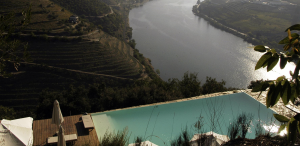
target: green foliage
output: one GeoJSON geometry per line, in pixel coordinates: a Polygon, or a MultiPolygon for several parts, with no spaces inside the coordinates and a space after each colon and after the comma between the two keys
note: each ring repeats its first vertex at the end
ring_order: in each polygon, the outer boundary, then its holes
{"type": "Polygon", "coordinates": [[[159,76],[160,74],[160,70],[158,69],[156,69],[156,72],[159,76]]]}
{"type": "Polygon", "coordinates": [[[123,20],[121,15],[117,13],[112,13],[114,14],[110,14],[100,19],[98,19],[95,21],[93,21],[95,24],[100,25],[104,28],[102,30],[106,32],[111,35],[116,37],[119,38],[119,36],[117,34],[118,31],[121,30],[123,31],[122,26],[126,23],[123,20]]]}
{"type": "Polygon", "coordinates": [[[240,137],[245,138],[248,131],[250,127],[251,121],[252,123],[253,115],[251,114],[242,113],[229,125],[228,130],[228,135],[231,140],[233,140],[237,138],[238,137],[240,137]]]}
{"type": "Polygon", "coordinates": [[[252,123],[253,115],[251,114],[241,113],[243,114],[240,114],[238,118],[238,122],[240,125],[241,129],[241,133],[240,133],[242,138],[245,138],[248,131],[250,127],[251,121],[252,123]]]}
{"type": "Polygon", "coordinates": [[[193,12],[198,15],[210,22],[210,24],[225,31],[229,32],[242,38],[246,41],[256,45],[261,44],[274,48],[279,49],[280,47],[276,41],[282,38],[285,34],[277,28],[286,28],[292,24],[299,22],[299,6],[285,6],[285,13],[281,10],[272,8],[268,5],[259,4],[248,1],[230,1],[226,2],[226,4],[224,0],[212,0],[208,1],[202,1],[200,5],[193,6],[193,12]]]}
{"type": "Polygon", "coordinates": [[[202,87],[203,91],[202,92],[203,94],[207,94],[211,93],[220,92],[226,91],[228,89],[225,86],[226,83],[223,79],[221,82],[217,82],[215,78],[207,77],[206,76],[206,81],[204,85],[202,87]]]}
{"type": "Polygon", "coordinates": [[[128,145],[128,138],[129,140],[128,134],[128,130],[126,127],[121,133],[120,130],[117,134],[113,133],[110,133],[106,132],[103,137],[98,141],[100,141],[99,146],[124,146],[128,145]]]}
{"type": "Polygon", "coordinates": [[[132,39],[127,43],[134,49],[135,49],[136,44],[134,39],[132,39]]]}
{"type": "Polygon", "coordinates": [[[261,52],[265,52],[266,50],[265,46],[261,45],[259,45],[255,47],[254,50],[257,51],[261,52]]]}
{"type": "Polygon", "coordinates": [[[30,23],[31,11],[31,7],[30,7],[26,10],[22,11],[23,19],[21,22],[16,22],[14,17],[15,15],[16,14],[12,13],[5,15],[0,14],[0,76],[4,76],[5,77],[9,76],[9,73],[7,73],[7,65],[12,64],[15,69],[16,69],[17,71],[21,61],[25,61],[29,59],[29,55],[27,52],[27,44],[23,44],[22,42],[18,40],[14,40],[10,39],[10,36],[17,30],[22,30],[24,29],[26,25],[30,23]],[[21,53],[23,56],[17,55],[21,53]]]}
{"type": "MultiPolygon", "coordinates": [[[[196,74],[185,72],[181,82],[179,83],[180,87],[180,89],[182,93],[185,97],[189,97],[198,96],[201,94],[202,90],[201,86],[201,82],[198,80],[197,75],[198,74],[196,74]]],[[[205,92],[204,94],[206,94],[205,92]]]]}
{"type": "Polygon", "coordinates": [[[286,117],[278,114],[274,114],[274,116],[278,121],[283,122],[287,122],[290,120],[286,117]]]}
{"type": "Polygon", "coordinates": [[[15,116],[16,114],[13,108],[5,107],[0,105],[0,111],[1,115],[0,113],[0,119],[6,119],[10,120],[15,119],[15,116]]]}
{"type": "Polygon", "coordinates": [[[171,146],[190,146],[190,142],[189,142],[192,137],[191,136],[188,132],[187,128],[184,130],[183,130],[181,134],[175,139],[171,141],[171,146]]]}
{"type": "Polygon", "coordinates": [[[259,121],[255,126],[255,137],[260,137],[258,136],[263,135],[263,129],[264,129],[260,123],[259,121]]]}
{"type": "Polygon", "coordinates": [[[240,128],[237,122],[233,122],[235,123],[231,123],[228,128],[228,134],[227,134],[231,140],[232,140],[236,139],[239,133],[240,129],[240,128]]]}
{"type": "Polygon", "coordinates": [[[135,143],[134,141],[135,145],[136,146],[143,146],[140,144],[144,141],[143,138],[138,136],[138,137],[135,138],[135,143]]]}
{"type": "Polygon", "coordinates": [[[57,93],[56,94],[48,91],[43,91],[40,98],[41,103],[37,111],[37,118],[51,118],[51,111],[47,111],[53,107],[53,104],[52,104],[54,100],[58,100],[60,103],[61,110],[63,115],[70,115],[70,111],[72,115],[79,114],[86,112],[88,112],[91,110],[91,106],[87,94],[88,93],[84,87],[83,86],[75,87],[71,85],[68,90],[64,90],[63,92],[57,93]]]}
{"type": "MultiPolygon", "coordinates": [[[[133,48],[135,48],[134,50],[134,54],[133,55],[141,64],[145,66],[145,70],[147,74],[148,74],[151,79],[154,79],[159,78],[158,73],[156,72],[154,72],[154,70],[151,65],[151,60],[148,59],[144,57],[143,54],[139,53],[139,50],[137,49],[135,47],[136,44],[134,39],[131,40],[127,43],[133,48]],[[147,59],[149,62],[148,64],[147,59]]],[[[142,73],[142,70],[140,70],[140,73],[142,73]]]]}
{"type": "MultiPolygon", "coordinates": [[[[300,31],[300,25],[298,24],[292,26],[287,29],[288,36],[281,40],[279,43],[283,45],[283,52],[278,53],[274,49],[270,49],[266,48],[267,52],[260,58],[256,65],[255,69],[258,69],[262,67],[267,67],[267,71],[270,71],[278,62],[280,57],[280,66],[282,70],[288,62],[296,61],[297,63],[293,74],[291,71],[291,78],[287,78],[283,76],[278,77],[276,80],[270,81],[263,81],[253,88],[251,92],[260,92],[264,91],[268,89],[267,97],[266,100],[266,104],[268,108],[276,105],[280,97],[285,105],[291,101],[293,104],[297,98],[298,100],[300,93],[300,78],[299,74],[300,64],[300,53],[299,48],[300,50],[299,34],[295,33],[291,34],[291,30],[295,30],[300,31]]],[[[281,115],[275,114],[273,115],[278,121],[286,123],[281,126],[279,131],[283,130],[286,126],[288,133],[288,141],[294,143],[296,139],[298,130],[300,127],[299,122],[300,120],[298,112],[296,115],[290,118],[281,115]]],[[[260,52],[264,52],[262,46],[256,46],[255,50],[260,52]]]]}
{"type": "MultiPolygon", "coordinates": [[[[52,105],[53,101],[57,99],[60,103],[61,108],[64,115],[69,115],[71,110],[72,115],[79,114],[86,112],[97,112],[115,109],[135,106],[168,101],[196,96],[203,94],[201,85],[197,78],[197,74],[185,73],[182,80],[174,79],[169,79],[168,82],[162,81],[161,79],[157,78],[150,80],[137,80],[132,84],[127,84],[127,86],[116,86],[108,85],[109,80],[100,84],[95,84],[91,85],[87,88],[83,86],[70,86],[69,89],[58,92],[52,92],[48,90],[43,91],[40,97],[39,105],[37,111],[37,118],[40,119],[51,118],[51,114],[52,105]]],[[[219,88],[220,84],[216,84],[212,83],[205,83],[210,85],[210,87],[214,88],[215,92],[221,92],[217,90],[220,89],[227,89],[223,86],[219,88]],[[213,87],[217,85],[217,88],[213,87]]]]}

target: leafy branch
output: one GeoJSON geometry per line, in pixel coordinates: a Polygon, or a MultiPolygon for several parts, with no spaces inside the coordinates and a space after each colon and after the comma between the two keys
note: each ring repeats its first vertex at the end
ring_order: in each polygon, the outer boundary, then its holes
{"type": "MultiPolygon", "coordinates": [[[[267,71],[271,70],[275,67],[278,62],[280,63],[280,67],[281,69],[285,68],[286,64],[292,62],[297,62],[294,72],[290,72],[292,78],[288,78],[284,76],[280,76],[275,80],[268,81],[264,81],[259,84],[252,89],[252,92],[260,92],[268,90],[266,101],[267,108],[275,106],[281,97],[282,100],[285,106],[291,101],[294,105],[296,100],[300,97],[300,78],[299,74],[300,66],[300,38],[298,33],[290,33],[295,30],[298,31],[300,30],[300,24],[296,24],[286,29],[288,35],[282,40],[278,43],[283,45],[283,52],[278,53],[275,49],[271,49],[262,45],[255,46],[254,50],[260,52],[264,53],[258,61],[255,67],[255,70],[267,67],[267,71]]],[[[295,111],[287,108],[296,113],[296,115],[290,118],[278,114],[274,114],[274,117],[279,121],[283,123],[279,128],[278,133],[279,133],[286,128],[288,135],[288,141],[294,143],[297,137],[297,131],[300,132],[300,114],[295,111]]]]}

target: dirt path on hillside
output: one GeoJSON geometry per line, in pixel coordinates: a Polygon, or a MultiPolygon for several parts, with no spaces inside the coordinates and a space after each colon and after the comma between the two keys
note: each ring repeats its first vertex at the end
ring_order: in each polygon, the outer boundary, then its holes
{"type": "Polygon", "coordinates": [[[114,13],[114,12],[110,6],[109,5],[111,12],[106,14],[105,14],[101,16],[86,16],[84,17],[89,17],[96,18],[94,17],[101,18],[102,18],[114,13]]]}
{"type": "MultiPolygon", "coordinates": [[[[46,65],[48,66],[46,67],[52,68],[61,69],[73,72],[81,73],[86,74],[98,76],[102,76],[114,78],[119,79],[128,80],[132,80],[134,79],[120,77],[111,75],[103,74],[99,74],[91,72],[87,72],[83,71],[70,69],[63,68],[51,66],[46,65]]],[[[22,62],[21,62],[22,64],[37,65],[42,65],[40,64],[34,63],[22,62]]]]}

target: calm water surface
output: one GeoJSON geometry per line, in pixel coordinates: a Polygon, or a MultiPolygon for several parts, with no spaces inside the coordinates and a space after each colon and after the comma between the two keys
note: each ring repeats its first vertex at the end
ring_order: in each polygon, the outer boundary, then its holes
{"type": "Polygon", "coordinates": [[[262,126],[267,125],[274,125],[272,124],[281,125],[273,120],[273,114],[274,112],[245,93],[238,93],[236,94],[226,95],[202,99],[171,103],[145,107],[98,113],[91,114],[95,125],[95,129],[98,137],[103,138],[105,132],[114,132],[121,131],[127,127],[128,129],[129,143],[133,143],[135,138],[139,136],[146,140],[148,140],[160,146],[169,146],[172,140],[178,137],[183,129],[187,129],[189,134],[192,136],[196,133],[205,133],[211,131],[223,135],[227,135],[229,125],[233,123],[238,115],[244,113],[253,115],[250,126],[248,130],[247,138],[255,138],[256,126],[258,124],[262,126]],[[197,130],[194,126],[199,119],[202,126],[201,130],[197,130]]]}
{"type": "Polygon", "coordinates": [[[131,10],[129,16],[130,25],[133,29],[133,39],[135,39],[137,44],[136,48],[146,57],[150,58],[155,69],[159,69],[161,78],[166,81],[170,78],[177,78],[181,79],[184,73],[188,71],[193,73],[197,73],[200,80],[203,84],[207,76],[215,78],[220,82],[223,78],[226,82],[226,86],[245,88],[249,85],[250,81],[260,79],[274,79],[283,74],[289,77],[289,70],[293,70],[294,65],[288,65],[283,72],[278,66],[271,71],[267,73],[266,69],[254,70],[255,65],[262,54],[254,51],[252,45],[233,35],[212,26],[205,20],[196,16],[192,12],[192,7],[198,0],[152,0],[140,7],[131,10]]]}

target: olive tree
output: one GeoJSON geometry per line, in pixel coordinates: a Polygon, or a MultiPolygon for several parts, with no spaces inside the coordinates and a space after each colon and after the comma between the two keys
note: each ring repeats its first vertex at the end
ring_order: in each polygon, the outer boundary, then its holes
{"type": "MultiPolygon", "coordinates": [[[[295,105],[300,96],[300,78],[299,74],[300,66],[300,41],[299,43],[300,38],[298,33],[291,33],[291,31],[300,31],[300,24],[296,24],[286,29],[288,35],[282,40],[278,43],[283,45],[283,51],[278,53],[275,49],[271,49],[262,45],[255,46],[253,50],[264,53],[258,61],[255,67],[255,70],[266,67],[268,71],[272,70],[276,65],[279,62],[281,69],[285,68],[287,63],[295,62],[296,66],[294,72],[290,71],[291,77],[281,76],[275,80],[263,81],[252,89],[252,92],[260,92],[259,96],[262,92],[267,90],[266,105],[268,108],[276,105],[280,98],[286,106],[289,102],[295,105]]],[[[292,117],[287,117],[278,114],[274,114],[274,117],[279,121],[283,123],[279,128],[278,133],[287,128],[287,133],[288,141],[294,143],[297,137],[297,132],[300,132],[300,114],[293,110],[289,108],[294,113],[292,117]]]]}

